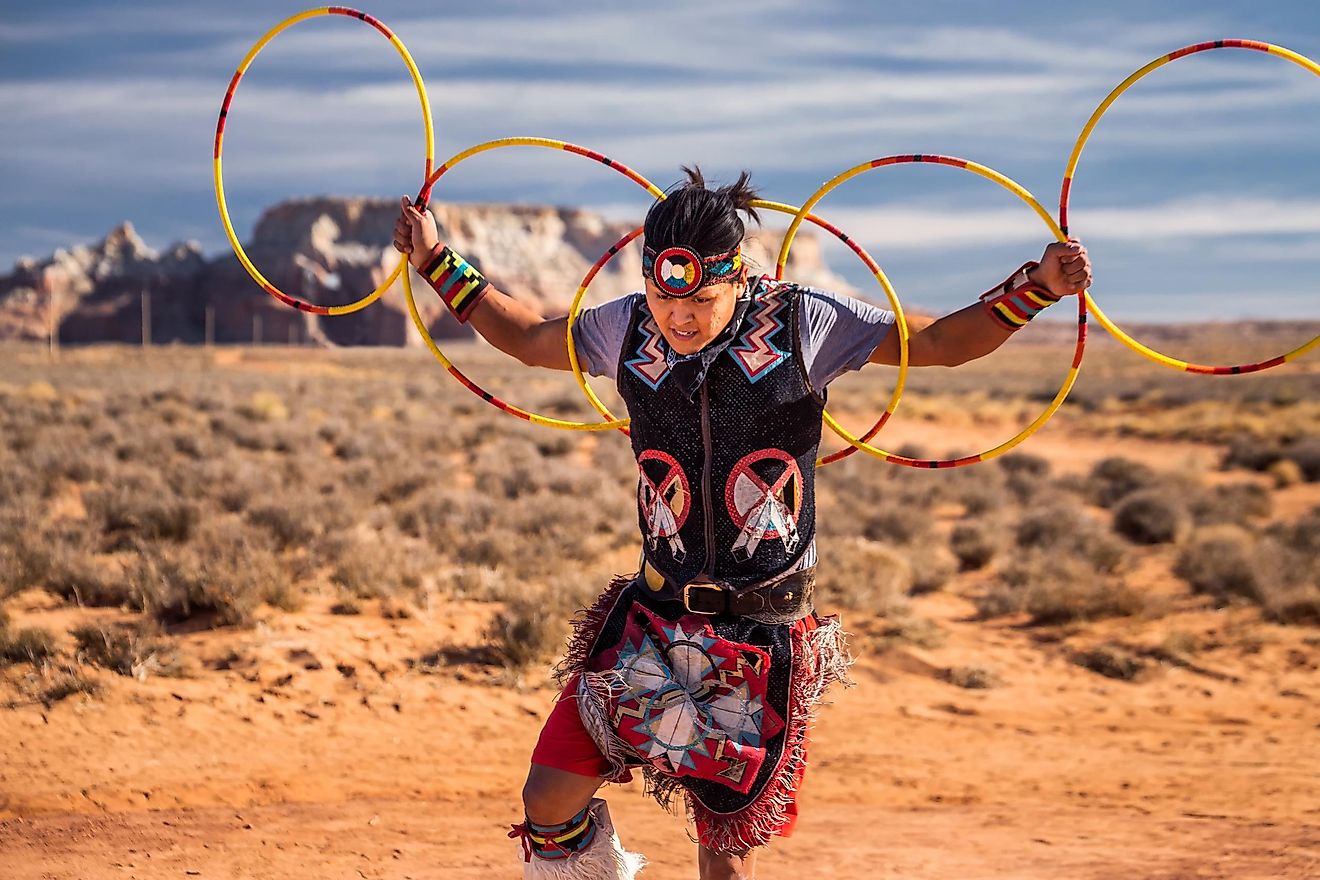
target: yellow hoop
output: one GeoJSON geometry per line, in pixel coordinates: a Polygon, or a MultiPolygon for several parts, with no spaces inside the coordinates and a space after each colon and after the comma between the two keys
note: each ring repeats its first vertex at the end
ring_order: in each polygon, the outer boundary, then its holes
{"type": "MultiPolygon", "coordinates": [[[[811,210],[823,197],[845,181],[879,167],[910,163],[924,163],[944,165],[970,171],[996,183],[1018,196],[1044,221],[1058,240],[1066,241],[1067,237],[1049,214],[1026,189],[993,169],[965,160],[947,156],[914,154],[884,157],[860,164],[838,175],[823,185],[804,203],[786,233],[777,262],[777,272],[782,272],[798,228],[811,210]]],[[[839,424],[827,411],[824,415],[826,424],[852,446],[885,461],[906,466],[926,468],[948,468],[969,465],[995,457],[1013,448],[1039,429],[1060,406],[1073,386],[1080,369],[1086,334],[1086,305],[1084,297],[1078,296],[1078,338],[1073,361],[1063,384],[1048,408],[1021,432],[1009,440],[987,451],[955,459],[912,459],[871,446],[865,439],[854,436],[839,424]]]]}
{"type": "MultiPolygon", "coordinates": [[[[1136,82],[1154,70],[1174,60],[1204,51],[1225,48],[1237,48],[1257,51],[1283,58],[1319,76],[1320,65],[1308,58],[1285,48],[1259,41],[1228,39],[1191,45],[1170,53],[1147,64],[1129,76],[1105,98],[1093,113],[1084,127],[1074,147],[1066,169],[1061,189],[1059,214],[1061,227],[1065,233],[1069,230],[1068,211],[1072,184],[1082,150],[1101,117],[1120,95],[1136,82]]],[[[1234,375],[1261,371],[1294,360],[1320,346],[1320,335],[1292,351],[1260,362],[1228,366],[1200,365],[1174,358],[1152,349],[1133,338],[1112,321],[1088,293],[1089,308],[1101,326],[1129,349],[1161,365],[1190,373],[1208,375],[1234,375]]]]}
{"type": "Polygon", "coordinates": [[[222,158],[223,135],[229,111],[239,82],[256,55],[277,35],[292,25],[311,18],[327,15],[341,15],[363,21],[385,35],[403,59],[413,80],[421,105],[425,135],[425,160],[424,177],[430,177],[434,159],[434,134],[430,105],[420,73],[405,45],[386,25],[368,14],[342,7],[325,7],[305,11],[289,17],[271,29],[251,48],[238,67],[225,94],[216,129],[213,156],[213,174],[217,205],[227,238],[238,259],[248,273],[268,294],[301,311],[324,315],[342,315],[359,311],[377,300],[397,279],[407,264],[406,256],[402,256],[398,265],[379,287],[361,299],[342,306],[323,306],[303,301],[284,293],[265,278],[248,257],[237,236],[228,212],[223,183],[222,158]]]}
{"type": "MultiPolygon", "coordinates": [[[[612,430],[626,424],[617,420],[595,423],[562,420],[528,411],[506,402],[487,392],[466,376],[443,354],[419,315],[413,294],[409,273],[404,273],[404,292],[413,322],[424,342],[436,358],[460,383],[497,408],[514,416],[538,425],[567,430],[593,431],[612,430]]],[[[576,154],[599,162],[617,171],[640,185],[656,198],[663,199],[665,193],[644,177],[626,166],[587,148],[557,140],[535,137],[511,137],[490,141],[464,150],[447,161],[430,174],[422,188],[419,200],[427,199],[434,184],[446,173],[470,157],[496,149],[519,146],[528,146],[559,150],[576,154]]],[[[589,390],[578,369],[569,320],[569,353],[580,385],[589,390]]]]}

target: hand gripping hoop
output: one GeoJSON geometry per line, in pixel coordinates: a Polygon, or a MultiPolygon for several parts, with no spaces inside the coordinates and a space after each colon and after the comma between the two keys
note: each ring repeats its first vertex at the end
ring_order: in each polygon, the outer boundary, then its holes
{"type": "Polygon", "coordinates": [[[386,36],[404,61],[414,82],[421,106],[425,135],[425,155],[424,176],[430,176],[434,160],[434,135],[431,111],[424,83],[417,67],[404,44],[386,25],[368,14],[343,7],[325,7],[305,11],[285,19],[267,32],[248,52],[234,74],[226,92],[219,115],[214,141],[213,162],[214,185],[219,213],[229,242],[240,262],[251,277],[270,295],[301,311],[322,315],[342,315],[359,311],[374,302],[393,285],[407,264],[406,255],[402,255],[399,263],[391,274],[373,291],[355,302],[338,306],[323,306],[300,300],[283,292],[265,278],[248,257],[235,232],[226,204],[222,167],[222,148],[225,125],[238,84],[255,57],[271,40],[285,29],[308,19],[325,15],[340,15],[361,20],[386,36]]]}
{"type": "MultiPolygon", "coordinates": [[[[1235,39],[1225,39],[1191,45],[1177,50],[1152,61],[1132,74],[1113,90],[1096,109],[1084,127],[1074,147],[1066,169],[1061,188],[1059,214],[1061,228],[1066,233],[1069,228],[1068,212],[1071,189],[1083,147],[1102,116],[1124,91],[1152,71],[1180,58],[1206,51],[1224,48],[1236,48],[1256,51],[1283,58],[1319,76],[1320,65],[1308,58],[1285,48],[1258,41],[1235,39]]],[[[1190,373],[1214,375],[1243,374],[1265,370],[1293,360],[1320,346],[1320,335],[1290,352],[1256,363],[1226,366],[1199,365],[1168,356],[1145,345],[1130,336],[1106,315],[1097,303],[1087,294],[1089,308],[1101,325],[1129,349],[1161,365],[1190,373]]]]}
{"type": "MultiPolygon", "coordinates": [[[[423,340],[437,360],[464,386],[502,411],[538,425],[568,430],[593,431],[609,430],[626,426],[626,421],[615,420],[602,410],[611,421],[592,423],[558,419],[521,409],[492,395],[463,374],[441,351],[421,318],[416,306],[409,273],[403,274],[403,289],[412,320],[423,340]]],[[[630,168],[590,149],[558,140],[534,137],[510,137],[491,141],[469,148],[448,160],[429,175],[419,195],[419,201],[424,201],[439,178],[463,161],[477,154],[507,147],[528,146],[564,151],[589,158],[615,170],[637,183],[659,200],[665,197],[663,191],[630,168]]],[[[573,348],[570,320],[569,331],[569,352],[579,383],[592,396],[577,367],[576,353],[573,348]]],[[[603,264],[600,260],[591,275],[603,264]]]]}
{"type": "MultiPolygon", "coordinates": [[[[778,202],[758,199],[752,202],[754,208],[769,210],[806,219],[835,236],[856,253],[873,273],[884,289],[894,312],[896,327],[900,335],[900,354],[899,375],[888,406],[866,436],[871,438],[881,428],[898,405],[907,376],[909,328],[901,303],[890,282],[879,266],[862,247],[836,227],[813,214],[800,212],[798,208],[778,202]]],[[[572,302],[568,318],[567,344],[574,376],[591,403],[605,418],[611,420],[608,424],[627,433],[628,419],[617,420],[586,381],[576,352],[572,331],[573,325],[579,315],[581,300],[600,269],[624,247],[642,234],[645,228],[639,226],[610,247],[592,267],[584,278],[572,302]]],[[[820,459],[816,463],[818,467],[831,463],[851,452],[851,448],[820,459]]],[[[782,270],[775,277],[782,277],[782,270]]]]}
{"type": "MultiPolygon", "coordinates": [[[[1061,405],[1074,384],[1080,369],[1086,338],[1086,301],[1079,295],[1078,304],[1077,340],[1072,364],[1059,391],[1045,411],[1022,431],[1004,443],[980,453],[955,459],[914,459],[889,452],[870,445],[869,440],[883,424],[884,419],[862,437],[854,437],[826,411],[824,416],[826,424],[853,447],[895,464],[921,468],[950,468],[974,464],[1000,455],[1016,446],[1041,427],[1061,405]]],[[[777,263],[777,275],[781,275],[798,229],[808,213],[826,195],[844,182],[876,168],[909,163],[929,163],[957,168],[974,173],[998,184],[1016,195],[1034,210],[1059,241],[1066,241],[1067,237],[1049,214],[1027,190],[997,171],[970,161],[947,156],[918,154],[890,156],[863,163],[841,173],[826,183],[804,203],[786,232],[777,263]]],[[[840,458],[852,450],[842,450],[834,455],[840,458]]]]}

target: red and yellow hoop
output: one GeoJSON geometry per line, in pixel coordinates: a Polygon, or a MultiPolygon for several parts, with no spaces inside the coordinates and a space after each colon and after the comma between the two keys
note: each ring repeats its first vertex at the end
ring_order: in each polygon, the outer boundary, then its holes
{"type": "MultiPolygon", "coordinates": [[[[595,423],[559,419],[525,410],[501,399],[482,388],[458,369],[444,354],[436,343],[417,310],[409,273],[403,273],[404,293],[413,323],[431,353],[451,375],[472,392],[500,410],[531,423],[566,430],[593,431],[610,430],[626,426],[626,420],[616,420],[607,414],[608,421],[595,423]]],[[[490,141],[467,149],[449,159],[428,176],[417,199],[423,203],[427,200],[434,185],[448,172],[472,156],[499,149],[517,147],[534,147],[568,152],[603,164],[635,182],[657,199],[664,199],[663,191],[629,167],[593,150],[563,141],[537,137],[511,137],[490,141]]],[[[572,350],[571,323],[569,329],[570,356],[580,385],[594,398],[576,366],[576,353],[572,350]]]]}
{"type": "Polygon", "coordinates": [[[434,161],[434,134],[431,110],[424,83],[417,67],[406,47],[396,34],[376,18],[365,13],[344,7],[325,7],[305,11],[289,17],[272,28],[252,47],[242,60],[232,78],[224,96],[215,133],[213,153],[213,179],[218,209],[229,243],[246,271],[268,294],[298,310],[318,315],[343,315],[359,311],[374,302],[394,284],[407,264],[406,256],[401,256],[399,264],[379,286],[361,299],[345,305],[325,306],[304,301],[285,293],[264,277],[245,252],[234,229],[229,213],[225,195],[222,164],[223,137],[227,121],[239,83],[254,59],[266,45],[285,29],[308,19],[329,15],[338,15],[359,20],[371,26],[387,38],[405,62],[416,89],[422,111],[425,139],[424,177],[430,177],[434,161]]]}
{"type": "MultiPolygon", "coordinates": [[[[1153,71],[1178,59],[1208,51],[1227,48],[1250,50],[1285,59],[1319,76],[1320,65],[1308,58],[1285,48],[1259,41],[1236,39],[1224,39],[1190,45],[1155,59],[1129,76],[1106,97],[1092,114],[1076,141],[1065,172],[1060,192],[1059,225],[1065,233],[1069,231],[1069,203],[1076,172],[1083,149],[1095,127],[1108,109],[1127,89],[1153,71]]],[[[1190,373],[1210,375],[1233,375],[1250,373],[1272,368],[1296,359],[1320,346],[1320,335],[1292,351],[1256,363],[1222,366],[1195,364],[1163,354],[1139,342],[1117,325],[1088,294],[1089,307],[1098,322],[1119,341],[1133,351],[1161,365],[1190,373]]]]}
{"type": "MultiPolygon", "coordinates": [[[[1058,392],[1045,410],[1024,429],[1009,440],[983,452],[954,459],[916,459],[900,455],[873,446],[868,442],[883,424],[883,420],[861,437],[853,436],[826,411],[825,423],[852,447],[894,464],[920,468],[949,468],[970,465],[996,457],[1012,449],[1040,428],[1060,407],[1073,386],[1080,369],[1086,338],[1086,302],[1078,296],[1077,338],[1072,363],[1058,392]]],[[[865,162],[843,172],[825,183],[804,203],[785,235],[777,263],[777,274],[782,274],[794,239],[802,221],[822,198],[846,181],[877,168],[906,164],[934,164],[968,171],[994,182],[1016,195],[1038,215],[1058,240],[1066,241],[1067,237],[1049,214],[1031,194],[1018,183],[990,168],[960,158],[938,155],[912,154],[885,157],[865,162]]],[[[830,458],[835,460],[849,454],[851,450],[842,450],[830,458]]]]}

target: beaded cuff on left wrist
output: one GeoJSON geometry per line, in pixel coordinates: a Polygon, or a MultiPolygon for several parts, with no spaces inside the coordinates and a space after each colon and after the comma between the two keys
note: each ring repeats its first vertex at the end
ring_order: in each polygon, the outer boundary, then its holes
{"type": "Polygon", "coordinates": [[[1006,329],[1012,331],[1020,329],[1045,308],[1059,301],[1060,297],[1054,295],[1047,289],[1032,282],[1028,273],[1040,265],[1035,262],[1027,262],[1002,283],[983,294],[980,299],[986,306],[990,315],[1006,329]]]}

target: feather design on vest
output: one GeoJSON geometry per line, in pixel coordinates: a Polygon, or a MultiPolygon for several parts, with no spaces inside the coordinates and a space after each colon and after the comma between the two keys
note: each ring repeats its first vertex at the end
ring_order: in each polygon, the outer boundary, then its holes
{"type": "Polygon", "coordinates": [[[736,523],[741,523],[741,529],[732,546],[732,554],[739,560],[749,560],[764,538],[779,538],[788,554],[795,550],[799,540],[796,519],[801,496],[801,472],[795,460],[788,453],[775,449],[765,449],[747,456],[734,467],[726,493],[730,515],[736,523]],[[753,466],[766,461],[776,461],[784,466],[780,475],[772,481],[764,480],[753,466]]]}

